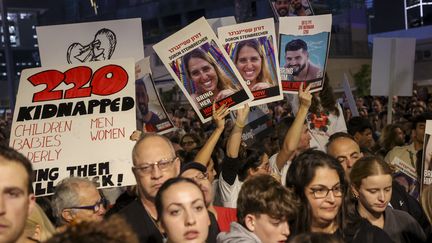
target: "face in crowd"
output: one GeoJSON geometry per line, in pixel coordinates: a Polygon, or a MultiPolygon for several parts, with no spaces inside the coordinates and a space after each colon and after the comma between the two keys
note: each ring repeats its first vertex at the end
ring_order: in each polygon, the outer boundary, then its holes
{"type": "Polygon", "coordinates": [[[279,16],[283,17],[284,16],[288,16],[290,4],[290,0],[276,0],[274,4],[274,5],[279,16]]]}
{"type": "Polygon", "coordinates": [[[350,138],[344,137],[339,137],[330,143],[327,149],[327,153],[331,156],[337,159],[344,169],[347,176],[350,174],[351,169],[354,165],[363,155],[358,144],[350,138]]]}
{"type": "Polygon", "coordinates": [[[198,184],[204,195],[206,206],[209,206],[213,201],[213,194],[212,185],[210,181],[209,180],[209,174],[206,172],[202,172],[196,169],[188,169],[181,174],[182,177],[187,178],[188,178],[194,181],[198,184]]]}
{"type": "Polygon", "coordinates": [[[378,217],[384,212],[390,201],[392,193],[392,171],[387,163],[378,158],[370,157],[365,157],[367,158],[360,159],[354,166],[350,174],[351,186],[354,196],[359,200],[358,209],[361,216],[369,218],[366,215],[373,215],[374,217],[378,217]]]}
{"type": "Polygon", "coordinates": [[[195,85],[200,92],[198,93],[204,93],[209,91],[213,91],[217,90],[218,81],[218,77],[215,69],[213,65],[206,60],[198,57],[193,57],[188,61],[187,66],[188,72],[195,85]]]}
{"type": "Polygon", "coordinates": [[[20,238],[23,232],[25,223],[27,218],[34,206],[35,202],[34,195],[29,190],[29,181],[30,179],[26,170],[22,165],[17,162],[11,161],[5,158],[0,155],[0,242],[10,243],[15,242],[20,238]]]}
{"type": "Polygon", "coordinates": [[[241,75],[244,79],[245,80],[249,80],[251,85],[252,84],[257,82],[261,82],[263,80],[257,80],[257,79],[261,72],[262,68],[262,58],[259,53],[256,49],[248,45],[245,45],[241,47],[241,48],[238,52],[237,60],[236,60],[235,64],[241,75]]]}
{"type": "Polygon", "coordinates": [[[308,53],[307,51],[302,49],[297,49],[299,50],[291,51],[286,51],[285,55],[286,65],[288,68],[292,68],[293,70],[293,76],[297,76],[300,74],[302,70],[304,70],[308,61],[308,53]]]}
{"type": "Polygon", "coordinates": [[[174,178],[167,181],[158,193],[156,200],[156,206],[158,213],[158,222],[168,237],[168,241],[174,243],[193,242],[202,243],[206,241],[208,234],[208,230],[210,223],[209,215],[206,207],[203,193],[197,185],[192,181],[186,178],[174,178]]]}
{"type": "Polygon", "coordinates": [[[65,220],[70,223],[72,222],[87,221],[101,222],[107,210],[107,201],[103,198],[101,196],[96,187],[92,184],[84,183],[80,183],[77,189],[79,204],[63,210],[62,215],[65,220]]]}
{"type": "Polygon", "coordinates": [[[304,192],[308,201],[310,205],[312,218],[312,227],[316,227],[318,228],[324,225],[332,224],[335,220],[340,209],[342,202],[342,196],[343,196],[340,179],[337,171],[328,167],[318,167],[315,171],[315,175],[310,183],[306,187],[304,192]]]}
{"type": "Polygon", "coordinates": [[[143,197],[149,200],[153,200],[155,197],[157,192],[164,182],[169,179],[178,176],[180,164],[179,158],[175,156],[174,150],[169,141],[161,136],[155,135],[150,135],[138,141],[133,150],[133,161],[134,165],[133,170],[140,193],[143,197]]]}

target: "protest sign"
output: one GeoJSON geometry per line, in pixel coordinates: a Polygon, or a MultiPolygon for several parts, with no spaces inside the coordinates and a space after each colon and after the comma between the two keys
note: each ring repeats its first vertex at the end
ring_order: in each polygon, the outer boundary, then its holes
{"type": "Polygon", "coordinates": [[[280,37],[279,44],[280,72],[282,83],[282,88],[284,92],[293,93],[297,93],[301,82],[306,83],[304,87],[311,83],[311,92],[315,92],[321,90],[324,82],[324,75],[326,67],[330,40],[332,17],[331,15],[321,15],[317,16],[295,17],[281,17],[279,28],[280,37]]]}
{"type": "Polygon", "coordinates": [[[282,88],[280,80],[280,73],[276,46],[274,22],[272,18],[255,21],[218,28],[218,32],[219,40],[224,44],[225,48],[247,85],[249,90],[253,93],[254,99],[250,104],[251,106],[268,103],[283,99],[282,88]]]}
{"type": "Polygon", "coordinates": [[[53,67],[48,67],[28,69],[22,71],[11,131],[10,146],[22,153],[32,162],[34,170],[34,191],[37,196],[52,194],[55,186],[61,179],[71,176],[87,177],[97,183],[100,188],[124,186],[135,184],[135,180],[131,170],[131,152],[134,142],[130,141],[129,137],[135,129],[134,66],[134,60],[132,58],[53,67]]]}
{"type": "Polygon", "coordinates": [[[226,26],[236,24],[236,20],[234,16],[229,16],[225,17],[217,18],[207,19],[207,21],[211,27],[214,32],[216,33],[218,28],[224,26],[226,26]]]}
{"type": "Polygon", "coordinates": [[[273,11],[275,17],[278,19],[281,17],[296,16],[306,16],[313,15],[313,11],[310,3],[309,0],[269,0],[269,2],[273,11]]]}
{"type": "Polygon", "coordinates": [[[432,132],[432,120],[427,120],[426,122],[425,135],[423,151],[423,158],[421,172],[421,176],[422,186],[428,185],[432,184],[432,162],[431,164],[432,158],[432,138],[431,140],[432,132]]]}
{"type": "Polygon", "coordinates": [[[153,47],[156,52],[174,79],[189,101],[202,122],[209,122],[212,118],[212,103],[216,101],[216,107],[226,104],[230,109],[234,109],[239,106],[252,100],[252,95],[226,52],[219,42],[216,36],[207,22],[205,18],[201,18],[186,27],[155,45],[153,47]]]}
{"type": "Polygon", "coordinates": [[[42,66],[54,66],[66,64],[76,64],[89,62],[132,57],[137,61],[144,58],[144,47],[142,33],[141,18],[135,18],[133,19],[127,19],[106,21],[59,25],[36,27],[39,50],[42,66]]]}
{"type": "Polygon", "coordinates": [[[135,86],[136,96],[137,129],[141,131],[150,132],[154,132],[162,134],[172,131],[175,128],[173,123],[170,119],[161,101],[152,78],[152,74],[150,68],[150,58],[148,57],[139,61],[135,64],[136,76],[135,86]]]}
{"type": "Polygon", "coordinates": [[[349,108],[351,111],[353,117],[358,116],[359,116],[359,114],[355,100],[349,83],[347,75],[344,73],[343,89],[344,91],[345,96],[348,102],[349,108]]]}

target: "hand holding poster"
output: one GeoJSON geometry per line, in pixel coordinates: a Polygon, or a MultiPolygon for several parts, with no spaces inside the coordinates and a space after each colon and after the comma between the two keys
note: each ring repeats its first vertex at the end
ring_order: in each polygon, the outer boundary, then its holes
{"type": "Polygon", "coordinates": [[[150,132],[154,132],[162,134],[172,131],[174,126],[167,113],[160,99],[153,81],[150,68],[149,58],[147,57],[137,62],[135,66],[136,74],[135,88],[136,94],[137,129],[141,131],[150,132]]]}
{"type": "Polygon", "coordinates": [[[250,105],[251,106],[272,102],[283,99],[282,88],[280,81],[280,75],[278,59],[278,54],[275,48],[276,44],[275,39],[275,32],[273,18],[261,20],[218,28],[218,34],[219,38],[224,45],[226,50],[252,93],[254,98],[250,105]]]}
{"type": "Polygon", "coordinates": [[[330,39],[330,35],[332,19],[331,15],[321,15],[317,16],[297,17],[286,17],[280,18],[280,36],[279,47],[280,66],[283,91],[290,93],[296,93],[302,81],[306,83],[305,87],[311,83],[311,92],[315,92],[321,90],[324,82],[324,75],[327,61],[330,39]]]}
{"type": "Polygon", "coordinates": [[[131,185],[135,183],[131,168],[131,151],[134,144],[128,137],[135,129],[134,72],[134,59],[124,59],[123,60],[94,62],[84,65],[71,65],[60,67],[50,67],[27,69],[22,71],[11,132],[10,146],[22,153],[32,162],[34,170],[34,189],[36,195],[47,195],[53,193],[54,186],[62,179],[71,176],[88,177],[102,187],[113,187],[131,185]]]}
{"type": "Polygon", "coordinates": [[[216,102],[217,109],[220,105],[225,104],[232,109],[251,100],[252,95],[244,83],[240,75],[224,49],[219,43],[217,38],[207,22],[204,18],[200,18],[178,32],[153,46],[162,61],[189,101],[202,122],[206,122],[212,120],[212,103],[216,102]]]}

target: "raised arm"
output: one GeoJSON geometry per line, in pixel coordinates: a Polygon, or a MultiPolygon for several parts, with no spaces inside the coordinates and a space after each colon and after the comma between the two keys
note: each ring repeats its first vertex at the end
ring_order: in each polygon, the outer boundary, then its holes
{"type": "Polygon", "coordinates": [[[297,149],[301,136],[303,129],[303,125],[307,115],[309,108],[311,104],[312,96],[310,92],[310,85],[307,86],[305,90],[303,90],[303,82],[300,86],[298,95],[299,97],[299,109],[293,123],[285,136],[283,144],[281,149],[278,154],[276,158],[276,163],[279,170],[282,170],[287,161],[291,159],[294,155],[297,149]]]}
{"type": "Polygon", "coordinates": [[[233,128],[227,142],[227,157],[232,158],[237,158],[238,156],[239,150],[241,143],[241,137],[249,112],[249,105],[245,105],[244,107],[238,110],[237,111],[237,116],[234,127],[233,128]]]}
{"type": "Polygon", "coordinates": [[[225,104],[221,106],[216,110],[215,107],[215,103],[213,103],[213,119],[216,125],[216,128],[203,146],[199,151],[196,156],[195,155],[194,161],[202,164],[207,167],[208,164],[211,158],[212,153],[220,137],[223,132],[225,125],[225,118],[229,113],[228,109],[225,104]]]}

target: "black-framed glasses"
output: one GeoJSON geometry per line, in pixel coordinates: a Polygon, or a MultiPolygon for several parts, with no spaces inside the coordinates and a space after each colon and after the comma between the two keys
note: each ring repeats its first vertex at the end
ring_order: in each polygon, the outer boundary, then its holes
{"type": "Polygon", "coordinates": [[[108,200],[102,197],[100,200],[93,205],[85,206],[77,206],[65,208],[66,209],[80,209],[89,210],[93,210],[94,213],[98,213],[102,208],[107,209],[108,204],[108,200]]]}
{"type": "Polygon", "coordinates": [[[133,169],[134,170],[141,174],[150,174],[154,169],[156,165],[159,169],[160,170],[164,171],[164,170],[168,169],[177,158],[178,157],[175,157],[171,159],[163,159],[159,161],[152,163],[144,163],[143,165],[139,166],[134,166],[132,167],[133,169]]]}
{"type": "Polygon", "coordinates": [[[337,185],[331,188],[332,189],[322,186],[324,187],[311,188],[312,194],[314,195],[315,199],[322,199],[327,197],[330,191],[332,191],[334,197],[342,197],[343,195],[343,189],[341,185],[337,185]]]}

